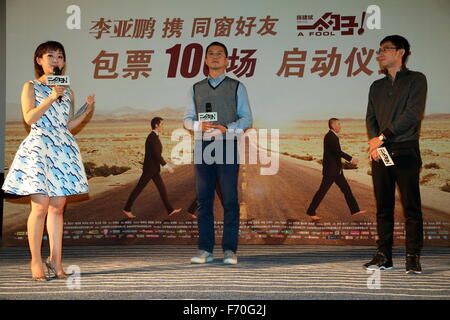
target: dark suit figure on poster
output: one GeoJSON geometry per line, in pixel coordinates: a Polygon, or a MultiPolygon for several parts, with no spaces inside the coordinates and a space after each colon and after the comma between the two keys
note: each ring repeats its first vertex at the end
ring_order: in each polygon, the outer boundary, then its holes
{"type": "MultiPolygon", "coordinates": [[[[199,208],[198,198],[196,197],[189,207],[187,211],[191,216],[192,218],[196,219],[197,217],[197,211],[199,208]]],[[[223,207],[223,205],[222,194],[220,188],[220,184],[216,184],[216,193],[223,207]]]]}
{"type": "Polygon", "coordinates": [[[145,154],[143,168],[143,172],[134,190],[132,191],[122,212],[129,218],[137,218],[131,211],[131,208],[134,202],[150,180],[153,180],[157,188],[169,216],[170,216],[181,211],[181,208],[177,209],[173,209],[173,208],[169,201],[164,183],[160,174],[161,166],[169,170],[172,174],[174,171],[166,162],[162,156],[162,145],[159,138],[159,135],[162,131],[162,123],[163,119],[159,117],[155,117],[151,121],[152,132],[147,136],[145,147],[145,154]]]}
{"type": "Polygon", "coordinates": [[[339,120],[335,118],[331,118],[328,123],[330,130],[325,136],[324,141],[323,166],[323,178],[319,189],[314,196],[310,205],[306,213],[315,221],[322,219],[317,216],[315,211],[333,183],[336,183],[345,196],[345,199],[352,215],[357,215],[367,212],[365,211],[361,211],[348,183],[343,174],[343,169],[341,159],[342,158],[352,163],[356,164],[358,161],[341,150],[338,134],[341,128],[339,120]]]}

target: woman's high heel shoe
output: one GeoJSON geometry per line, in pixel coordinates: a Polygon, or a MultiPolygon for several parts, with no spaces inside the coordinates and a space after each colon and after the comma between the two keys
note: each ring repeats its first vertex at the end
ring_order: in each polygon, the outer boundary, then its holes
{"type": "Polygon", "coordinates": [[[51,272],[53,273],[56,279],[66,279],[70,276],[63,272],[62,274],[57,274],[56,267],[51,263],[50,258],[47,258],[46,262],[45,260],[45,265],[46,265],[49,276],[49,277],[51,276],[50,273],[51,272]]]}

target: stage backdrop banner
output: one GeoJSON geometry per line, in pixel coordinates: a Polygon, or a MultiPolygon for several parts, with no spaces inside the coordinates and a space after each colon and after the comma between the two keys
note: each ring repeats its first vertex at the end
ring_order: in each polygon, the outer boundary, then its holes
{"type": "MultiPolygon", "coordinates": [[[[6,80],[5,175],[20,144],[30,130],[22,120],[20,95],[23,83],[33,79],[33,52],[39,44],[48,40],[60,41],[65,47],[67,58],[67,74],[76,97],[75,107],[80,108],[88,94],[96,93],[96,111],[75,133],[89,180],[90,194],[70,197],[65,213],[64,240],[66,244],[195,244],[198,238],[197,221],[186,211],[196,197],[191,135],[183,129],[182,119],[192,85],[205,77],[204,61],[206,46],[213,41],[220,41],[228,47],[229,63],[227,74],[246,85],[254,119],[253,128],[247,132],[239,178],[239,194],[241,221],[240,243],[265,244],[374,244],[376,237],[375,203],[369,162],[365,117],[369,87],[372,82],[382,77],[376,58],[380,40],[388,35],[401,34],[411,42],[411,53],[408,68],[425,73],[428,81],[428,96],[420,143],[424,165],[421,172],[421,185],[426,245],[447,245],[450,228],[450,127],[448,77],[450,44],[447,39],[450,28],[450,3],[446,0],[409,0],[389,1],[345,0],[334,1],[254,0],[205,1],[145,0],[122,1],[100,0],[92,1],[8,0],[6,4],[6,80]],[[335,185],[331,188],[316,213],[323,218],[319,223],[311,223],[306,211],[322,179],[323,136],[328,132],[327,120],[332,117],[340,118],[342,127],[340,138],[342,150],[359,160],[357,166],[345,164],[345,174],[359,204],[368,213],[352,218],[343,195],[335,185]],[[162,175],[172,207],[184,209],[178,214],[168,217],[154,183],[150,182],[131,208],[137,218],[129,221],[121,211],[141,175],[145,140],[150,131],[150,121],[155,115],[165,119],[162,136],[163,156],[174,168],[174,174],[163,170],[162,175]]],[[[30,197],[7,197],[4,204],[4,239],[10,245],[27,245],[26,223],[30,208],[30,197]]],[[[403,244],[405,236],[403,211],[398,197],[396,207],[395,244],[403,244]]],[[[222,233],[223,210],[217,197],[215,203],[216,235],[218,244],[222,233]]]]}

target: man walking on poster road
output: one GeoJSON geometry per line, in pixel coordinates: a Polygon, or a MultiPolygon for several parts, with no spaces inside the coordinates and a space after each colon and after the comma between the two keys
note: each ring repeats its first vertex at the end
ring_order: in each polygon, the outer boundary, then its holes
{"type": "Polygon", "coordinates": [[[151,121],[151,126],[152,130],[146,139],[145,148],[145,154],[144,158],[143,171],[138,183],[131,193],[122,211],[128,218],[136,218],[136,217],[131,210],[133,203],[146,186],[150,180],[153,180],[162,200],[167,212],[168,216],[171,216],[181,211],[182,208],[174,209],[169,201],[165,185],[160,174],[161,166],[173,173],[175,171],[166,162],[162,156],[162,145],[158,135],[162,133],[163,123],[163,119],[160,117],[154,117],[151,121]]]}
{"type": "Polygon", "coordinates": [[[325,135],[324,142],[323,165],[323,178],[321,183],[319,189],[314,196],[308,209],[307,208],[307,213],[311,218],[312,221],[317,221],[322,218],[316,215],[316,210],[320,203],[334,182],[337,185],[344,195],[352,217],[367,212],[360,209],[347,181],[344,176],[341,157],[355,165],[359,161],[341,150],[339,139],[339,133],[341,129],[341,125],[339,119],[335,118],[331,118],[328,122],[329,132],[325,135]]]}

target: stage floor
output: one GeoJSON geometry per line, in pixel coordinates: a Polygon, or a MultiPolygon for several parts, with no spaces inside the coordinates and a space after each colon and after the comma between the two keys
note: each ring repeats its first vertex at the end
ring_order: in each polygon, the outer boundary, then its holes
{"type": "MultiPolygon", "coordinates": [[[[135,299],[139,300],[152,299],[160,300],[175,299],[260,300],[337,299],[450,299],[450,247],[427,247],[423,250],[422,259],[423,275],[406,275],[405,271],[403,246],[394,249],[394,270],[371,273],[362,268],[362,264],[370,260],[374,252],[374,247],[352,246],[244,245],[239,248],[237,265],[229,266],[222,264],[222,251],[217,246],[214,263],[202,265],[190,265],[190,258],[196,251],[196,247],[191,245],[161,246],[143,245],[138,246],[64,247],[64,267],[76,266],[80,272],[80,277],[67,280],[54,280],[43,283],[32,283],[29,268],[29,254],[27,248],[0,248],[0,299],[103,299],[135,299]]],[[[44,248],[44,258],[49,250],[44,248]]]]}

